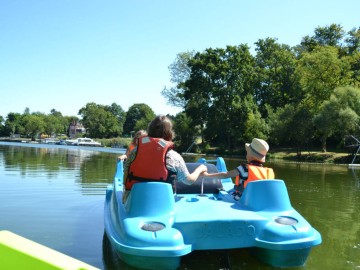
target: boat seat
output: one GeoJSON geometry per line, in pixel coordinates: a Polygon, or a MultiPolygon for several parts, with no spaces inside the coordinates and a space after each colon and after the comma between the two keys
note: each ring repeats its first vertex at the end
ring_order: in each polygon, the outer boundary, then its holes
{"type": "MultiPolygon", "coordinates": [[[[195,182],[195,183],[191,185],[187,185],[181,182],[177,181],[176,182],[176,193],[179,194],[201,194],[202,182],[204,180],[203,193],[213,194],[218,192],[218,190],[223,188],[221,180],[217,178],[211,178],[207,177],[205,178],[200,176],[195,182]]],[[[200,165],[204,163],[202,163],[186,163],[186,165],[190,173],[191,173],[200,165]]],[[[207,166],[208,172],[209,173],[214,173],[219,172],[214,164],[205,163],[204,165],[207,166]]]]}

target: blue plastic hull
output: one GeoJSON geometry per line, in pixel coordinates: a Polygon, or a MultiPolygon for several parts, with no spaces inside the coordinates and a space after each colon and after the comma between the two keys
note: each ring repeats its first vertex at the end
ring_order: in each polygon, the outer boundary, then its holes
{"type": "MultiPolygon", "coordinates": [[[[218,187],[218,179],[205,179],[204,183],[209,187],[206,193],[202,193],[204,187],[198,184],[199,190],[193,190],[184,194],[174,194],[171,185],[155,182],[143,183],[134,185],[126,204],[122,203],[123,188],[122,181],[122,163],[119,162],[114,184],[107,189],[105,208],[105,231],[112,245],[123,261],[132,266],[145,269],[175,269],[179,266],[181,257],[195,250],[217,250],[247,248],[264,263],[279,267],[287,267],[300,266],[304,264],[312,247],[321,243],[321,236],[291,205],[285,185],[282,180],[275,180],[257,181],[249,183],[240,200],[236,201],[231,194],[233,185],[230,179],[226,179],[221,182],[222,190],[217,189],[210,192],[211,188],[218,187]]],[[[217,170],[221,171],[226,169],[222,159],[218,159],[217,170]]]]}

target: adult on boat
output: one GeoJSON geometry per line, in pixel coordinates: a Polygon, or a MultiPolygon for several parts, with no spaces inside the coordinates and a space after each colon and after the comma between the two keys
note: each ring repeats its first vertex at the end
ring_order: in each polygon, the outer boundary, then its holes
{"type": "Polygon", "coordinates": [[[189,173],[184,160],[179,153],[178,153],[173,149],[174,145],[172,141],[175,136],[172,123],[170,119],[163,115],[159,115],[149,123],[148,130],[147,129],[148,136],[146,136],[139,138],[137,147],[130,153],[124,164],[124,189],[123,202],[125,203],[133,185],[140,182],[160,181],[172,184],[177,180],[189,185],[193,184],[201,174],[207,171],[207,167],[203,164],[198,166],[192,173],[189,173]]]}
{"type": "Polygon", "coordinates": [[[245,144],[247,164],[243,164],[232,170],[226,172],[222,172],[209,174],[205,171],[204,176],[215,177],[221,178],[236,177],[234,189],[235,189],[234,196],[237,200],[241,197],[242,193],[246,187],[249,182],[258,180],[269,179],[274,179],[275,175],[273,169],[271,168],[264,167],[264,164],[269,147],[268,143],[264,140],[256,138],[254,138],[251,143],[252,144],[247,143],[245,144]]]}

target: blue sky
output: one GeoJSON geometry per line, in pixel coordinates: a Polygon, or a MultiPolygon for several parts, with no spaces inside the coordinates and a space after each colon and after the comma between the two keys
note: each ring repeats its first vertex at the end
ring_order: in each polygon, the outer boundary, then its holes
{"type": "Polygon", "coordinates": [[[293,46],[299,44],[303,36],[313,34],[316,27],[329,25],[333,23],[340,24],[346,32],[355,27],[360,27],[360,0],[335,1],[331,0],[247,0],[115,0],[0,0],[0,115],[4,117],[10,112],[23,113],[27,106],[31,112],[39,111],[48,114],[53,108],[67,115],[77,115],[78,111],[89,102],[106,105],[116,102],[126,111],[135,103],[145,103],[151,107],[156,114],[176,114],[180,109],[169,106],[161,95],[161,90],[166,86],[171,86],[168,67],[175,59],[178,53],[192,50],[202,51],[208,48],[224,48],[228,45],[248,44],[252,48],[257,40],[269,37],[277,38],[279,42],[293,46]]]}

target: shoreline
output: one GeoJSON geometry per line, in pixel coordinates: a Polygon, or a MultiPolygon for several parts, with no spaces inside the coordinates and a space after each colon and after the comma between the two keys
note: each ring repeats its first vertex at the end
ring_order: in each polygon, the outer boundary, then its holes
{"type": "MultiPolygon", "coordinates": [[[[355,160],[354,159],[354,154],[349,152],[330,151],[326,152],[316,151],[302,151],[300,155],[295,149],[290,148],[282,149],[280,148],[271,150],[268,154],[268,158],[271,160],[279,159],[280,160],[298,163],[308,163],[329,164],[344,165],[348,165],[352,167],[360,167],[360,161],[359,154],[355,160]],[[352,162],[354,160],[353,164],[352,162]]],[[[180,155],[187,156],[212,157],[221,157],[241,159],[246,157],[240,154],[212,153],[188,153],[184,152],[180,155]]],[[[21,143],[41,143],[41,139],[33,141],[27,138],[20,138],[0,137],[0,141],[6,142],[21,143]]]]}

